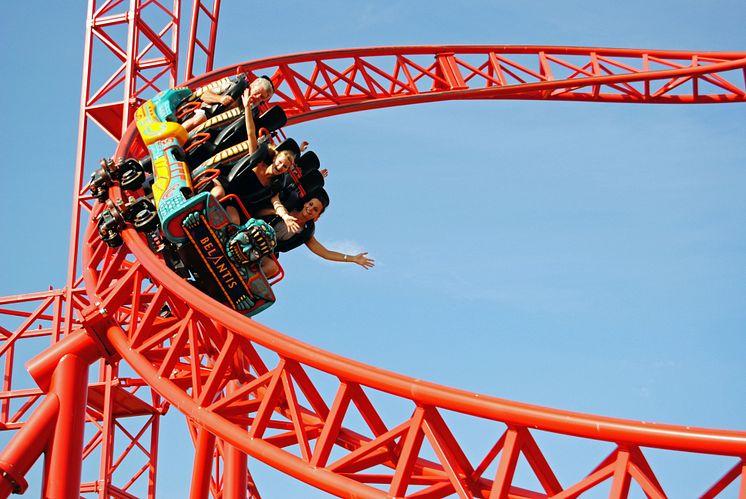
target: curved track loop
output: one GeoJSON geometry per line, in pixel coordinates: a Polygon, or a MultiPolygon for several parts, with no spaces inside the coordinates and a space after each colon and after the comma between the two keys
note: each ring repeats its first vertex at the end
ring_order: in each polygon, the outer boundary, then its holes
{"type": "Polygon", "coordinates": [[[250,71],[258,74],[274,72],[273,78],[278,88],[275,96],[290,115],[299,115],[294,122],[367,109],[455,99],[493,99],[560,100],[637,103],[718,103],[746,101],[746,52],[697,52],[565,47],[519,46],[410,46],[326,51],[263,59],[216,71],[205,76],[227,75],[237,71],[250,71]]]}
{"type": "MultiPolygon", "coordinates": [[[[101,242],[93,223],[86,233],[84,258],[86,291],[103,316],[89,322],[89,327],[108,339],[111,346],[158,392],[195,423],[268,465],[334,494],[353,497],[444,497],[455,493],[461,497],[574,497],[603,483],[611,484],[612,497],[624,496],[634,481],[649,497],[665,497],[664,490],[642,447],[732,456],[724,475],[707,480],[712,484],[702,497],[713,497],[740,478],[741,490],[746,486],[746,432],[702,429],[636,422],[545,408],[462,391],[402,376],[334,355],[280,334],[211,300],[170,271],[148,248],[142,237],[129,228],[123,234],[125,245],[114,251],[101,242]],[[545,455],[536,437],[545,432],[603,442],[606,450],[586,473],[563,485],[554,473],[559,463],[545,455]],[[464,449],[453,431],[466,418],[466,424],[484,426],[486,446],[478,455],[464,449]],[[520,455],[539,490],[528,490],[514,485],[520,455]],[[379,413],[380,401],[405,407],[403,415],[379,413]],[[167,303],[174,315],[163,319],[158,312],[167,303]],[[231,380],[239,381],[241,389],[225,389],[231,380]]],[[[351,90],[345,97],[331,95],[331,87],[344,80],[340,71],[323,97],[311,85],[293,94],[297,99],[290,104],[282,86],[297,86],[298,71],[291,66],[313,61],[317,68],[332,66],[329,59],[356,58],[354,66],[372,72],[366,57],[392,52],[400,63],[411,56],[402,49],[368,49],[269,59],[239,66],[241,70],[262,71],[273,66],[284,106],[297,112],[297,121],[368,108],[459,98],[540,98],[531,91],[524,93],[491,84],[479,89],[392,92],[377,100],[382,89],[370,82],[368,94],[351,90]]],[[[719,71],[745,67],[744,53],[691,56],[703,66],[673,68],[676,75],[660,76],[671,81],[720,81],[719,71]]],[[[689,101],[712,102],[744,100],[744,93],[729,82],[720,94],[689,94],[689,101]]],[[[572,90],[565,79],[543,98],[567,98],[582,87],[579,81],[572,90]]],[[[604,93],[601,83],[586,88],[598,101],[632,100],[604,93]]],[[[119,157],[134,147],[135,128],[130,126],[117,151],[119,157]]],[[[606,66],[610,56],[641,57],[637,51],[608,50],[602,58],[606,66]]],[[[201,83],[238,70],[236,66],[211,73],[194,83],[201,83]]],[[[685,60],[684,54],[666,52],[642,57],[661,61],[665,56],[685,60]]],[[[684,101],[682,97],[659,92],[655,101],[684,101]]],[[[436,66],[444,53],[458,49],[449,46],[434,54],[436,66]]],[[[482,48],[459,47],[464,52],[486,55],[482,48]]],[[[120,199],[123,194],[116,185],[110,192],[111,199],[120,199]]],[[[418,82],[437,70],[431,68],[420,75],[418,82]]],[[[497,50],[490,47],[487,57],[494,59],[497,50]]],[[[563,53],[578,52],[591,49],[563,49],[563,53]]],[[[428,48],[407,49],[422,55],[428,48]]],[[[618,81],[632,81],[632,72],[618,81]]]]}

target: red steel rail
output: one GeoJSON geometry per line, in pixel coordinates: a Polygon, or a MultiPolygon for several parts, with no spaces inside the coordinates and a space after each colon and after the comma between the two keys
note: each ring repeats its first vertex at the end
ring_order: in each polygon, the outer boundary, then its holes
{"type": "Polygon", "coordinates": [[[695,52],[571,47],[511,46],[408,46],[326,51],[263,59],[209,73],[207,78],[243,71],[273,74],[279,102],[290,115],[298,115],[295,122],[368,109],[455,99],[514,99],[676,104],[689,103],[725,103],[746,101],[746,52],[695,52]]]}
{"type": "MultiPolygon", "coordinates": [[[[13,388],[17,344],[46,335],[54,347],[62,337],[80,338],[86,330],[105,344],[103,355],[116,364],[112,344],[158,390],[200,426],[224,439],[199,438],[207,432],[194,430],[199,454],[192,494],[202,498],[204,490],[252,490],[243,452],[258,456],[279,469],[339,495],[437,497],[449,495],[493,497],[537,495],[513,485],[518,458],[523,454],[541,487],[540,494],[569,498],[611,480],[613,496],[624,496],[633,480],[651,497],[663,497],[663,489],[641,448],[650,447],[733,456],[733,466],[702,495],[710,498],[738,480],[742,496],[746,496],[744,433],[646,424],[552,410],[454,390],[372,368],[299,343],[234,314],[196,292],[164,267],[133,233],[124,234],[130,249],[110,250],[90,233],[85,243],[86,291],[79,289],[77,235],[82,213],[92,209],[83,181],[88,123],[96,123],[114,138],[122,134],[138,101],[158,88],[160,79],[174,80],[177,68],[179,0],[169,9],[159,2],[133,3],[134,11],[121,13],[122,0],[90,1],[86,49],[68,286],[65,290],[3,298],[0,314],[20,319],[17,329],[0,329],[5,337],[0,354],[6,361],[2,405],[2,429],[25,429],[26,436],[5,449],[0,466],[14,476],[0,483],[2,497],[20,484],[24,472],[45,441],[56,444],[49,462],[69,470],[62,487],[51,474],[45,478],[47,491],[57,497],[69,496],[81,471],[58,447],[82,448],[83,458],[101,451],[100,481],[82,485],[80,492],[129,498],[128,488],[143,475],[149,476],[148,497],[153,497],[160,405],[157,395],[148,403],[136,396],[140,380],[119,380],[115,366],[101,366],[100,383],[88,386],[86,418],[98,429],[87,443],[80,441],[80,420],[69,435],[63,430],[51,441],[50,432],[73,424],[59,408],[84,398],[65,387],[86,372],[79,360],[59,367],[59,375],[41,383],[43,390],[13,388]],[[536,430],[610,442],[611,453],[583,478],[562,487],[536,437],[536,430]],[[448,422],[449,411],[494,422],[493,445],[485,455],[475,457],[460,446],[448,422]],[[91,89],[92,50],[96,39],[123,62],[98,89],[91,89]],[[411,415],[388,425],[377,407],[380,396],[397,398],[410,405],[411,415]],[[146,462],[120,487],[111,483],[112,472],[136,449],[143,451],[146,462]],[[335,397],[322,397],[313,370],[319,370],[338,384],[335,397]],[[163,27],[150,26],[143,14],[147,7],[168,13],[163,27]],[[146,418],[141,430],[131,434],[116,418],[139,416],[146,418]],[[129,441],[121,455],[113,454],[116,431],[129,441]],[[210,461],[225,462],[223,478],[211,478],[210,461]],[[175,315],[165,320],[157,315],[163,302],[169,304],[175,315]],[[117,26],[127,26],[126,42],[116,41],[117,26]],[[108,101],[117,87],[124,87],[124,100],[108,101]],[[364,424],[353,428],[348,421],[356,410],[364,424]],[[38,417],[24,421],[33,408],[38,417]]],[[[686,52],[552,47],[444,46],[337,50],[265,59],[211,72],[193,84],[240,71],[273,74],[279,102],[295,122],[368,109],[454,99],[527,99],[643,103],[743,103],[746,52],[686,52]]],[[[211,68],[219,1],[214,2],[206,46],[206,68],[211,68]]],[[[196,24],[190,38],[192,55],[198,42],[196,24]]],[[[125,152],[132,137],[131,129],[117,154],[125,152]]],[[[81,360],[91,363],[91,351],[84,351],[81,360]]],[[[193,12],[206,9],[196,0],[193,12]]],[[[42,364],[52,358],[43,353],[42,364]]]]}
{"type": "Polygon", "coordinates": [[[212,7],[208,7],[202,0],[193,0],[191,18],[189,41],[187,48],[185,75],[184,80],[189,80],[195,77],[195,63],[198,55],[204,56],[204,63],[205,71],[198,72],[198,74],[213,70],[216,40],[220,9],[220,0],[213,0],[212,7]],[[208,27],[206,36],[200,36],[202,31],[199,27],[202,18],[208,27]]]}
{"type": "MultiPolygon", "coordinates": [[[[732,466],[713,479],[702,497],[713,497],[734,482],[740,482],[741,495],[746,494],[746,432],[694,428],[623,420],[534,406],[440,386],[368,366],[307,345],[249,320],[208,298],[166,268],[134,230],[124,230],[125,246],[114,251],[101,242],[91,224],[85,240],[85,282],[88,295],[99,311],[90,317],[91,327],[134,368],[147,383],[195,423],[236,448],[310,484],[339,495],[359,497],[442,497],[454,494],[464,497],[573,497],[610,481],[612,497],[624,497],[634,481],[649,497],[666,497],[660,479],[642,450],[648,448],[731,456],[732,466]],[[537,435],[545,432],[609,443],[611,452],[572,484],[561,485],[537,435]],[[492,423],[490,451],[477,456],[461,445],[453,432],[449,413],[492,423]],[[527,490],[513,485],[520,455],[525,458],[541,490],[527,490]],[[389,397],[409,405],[410,415],[389,424],[378,400],[389,397]],[[334,397],[324,397],[317,382],[336,385],[334,397]],[[166,303],[174,315],[164,319],[157,314],[166,303]],[[358,413],[362,423],[350,424],[358,413]]],[[[272,71],[281,102],[297,122],[371,108],[453,99],[504,98],[617,102],[704,103],[744,101],[745,53],[699,53],[524,47],[409,47],[335,51],[267,59],[215,71],[194,84],[240,71],[272,71]],[[554,64],[567,68],[569,73],[560,78],[554,64]],[[527,58],[520,65],[512,56],[527,58]]],[[[124,157],[132,147],[135,130],[130,126],[115,155],[124,157]]],[[[117,200],[122,193],[114,186],[109,193],[117,200]]]]}
{"type": "MultiPolygon", "coordinates": [[[[49,450],[53,423],[60,414],[58,396],[47,386],[40,388],[22,388],[27,383],[17,370],[19,361],[59,344],[67,322],[73,334],[83,331],[83,322],[79,319],[82,311],[90,306],[84,289],[75,289],[72,294],[74,316],[65,316],[65,290],[54,290],[0,298],[0,314],[6,327],[0,326],[0,357],[4,364],[3,386],[0,395],[0,430],[12,430],[27,437],[14,439],[3,451],[0,465],[9,478],[0,484],[0,496],[4,497],[13,490],[22,492],[26,486],[23,476],[42,451],[49,450]]],[[[87,469],[96,471],[95,476],[89,471],[83,475],[83,483],[75,481],[72,487],[88,498],[90,493],[102,497],[132,497],[130,490],[146,488],[149,497],[155,497],[156,456],[161,399],[155,395],[139,381],[119,378],[116,361],[100,367],[99,381],[88,383],[86,396],[87,406],[83,418],[88,425],[87,440],[81,444],[82,454],[74,460],[67,455],[63,460],[82,462],[87,469]]],[[[66,497],[68,491],[62,490],[57,497],[66,497]]],[[[69,427],[65,426],[61,433],[69,433],[69,427]]],[[[52,474],[52,480],[60,480],[52,474]]]]}

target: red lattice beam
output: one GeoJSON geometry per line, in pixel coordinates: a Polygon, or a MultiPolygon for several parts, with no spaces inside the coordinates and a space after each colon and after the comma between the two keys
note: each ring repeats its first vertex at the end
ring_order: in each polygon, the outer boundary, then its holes
{"type": "MultiPolygon", "coordinates": [[[[634,482],[650,497],[665,496],[656,471],[645,456],[645,448],[729,456],[734,465],[720,476],[706,478],[711,495],[737,481],[744,487],[745,432],[650,424],[539,407],[456,390],[391,373],[325,352],[265,328],[209,299],[167,269],[133,230],[124,231],[125,246],[115,251],[104,245],[91,225],[86,242],[86,287],[92,299],[101,302],[108,315],[97,319],[108,325],[105,337],[149,384],[200,426],[239,449],[288,474],[335,494],[365,497],[442,497],[454,494],[464,497],[569,497],[610,484],[613,496],[624,496],[634,482]],[[540,435],[546,431],[568,439],[581,438],[605,442],[610,453],[573,483],[560,483],[553,468],[557,465],[543,450],[540,435]],[[484,438],[494,443],[486,453],[476,454],[459,443],[449,413],[488,422],[491,428],[484,438]],[[524,458],[540,489],[528,491],[515,485],[516,466],[524,458]],[[410,414],[386,424],[381,399],[393,399],[409,407],[410,414]],[[324,396],[316,383],[338,387],[332,397],[324,396]],[[163,319],[155,312],[167,303],[174,315],[163,319]],[[350,424],[358,415],[362,423],[350,424]]],[[[195,84],[242,70],[258,73],[273,70],[279,100],[298,121],[371,108],[450,99],[515,98],[625,102],[721,102],[744,101],[743,53],[697,54],[590,49],[463,47],[425,47],[353,50],[309,54],[259,61],[216,71],[195,84]],[[566,75],[556,66],[561,59],[566,75]]],[[[136,131],[131,127],[115,155],[125,156],[136,131]]],[[[121,194],[115,186],[110,193],[116,200],[121,194]]]]}
{"type": "Polygon", "coordinates": [[[684,103],[722,103],[746,101],[746,52],[696,52],[568,47],[512,46],[423,46],[419,47],[387,47],[314,52],[259,60],[219,70],[199,79],[199,83],[241,71],[271,74],[277,87],[276,99],[297,122],[361,110],[436,101],[464,99],[513,99],[677,104],[684,103]]]}
{"type": "MultiPolygon", "coordinates": [[[[456,494],[462,497],[543,496],[572,497],[610,482],[613,497],[625,495],[634,481],[650,497],[665,496],[656,474],[643,453],[645,447],[731,456],[734,464],[720,477],[713,477],[704,497],[713,497],[736,481],[746,491],[746,433],[654,425],[554,410],[482,396],[407,378],[323,352],[255,324],[209,300],[165,268],[148,250],[137,234],[125,231],[126,249],[112,250],[99,241],[91,223],[85,244],[86,294],[78,294],[76,233],[81,211],[93,208],[82,184],[87,123],[90,119],[118,138],[138,101],[159,88],[157,81],[170,75],[172,85],[176,69],[178,9],[171,11],[155,0],[140,5],[167,13],[167,22],[161,29],[146,23],[140,9],[131,14],[115,13],[123,1],[91,2],[84,82],[69,282],[65,295],[41,296],[42,305],[33,312],[0,310],[24,321],[18,331],[0,330],[6,339],[1,353],[12,363],[15,342],[48,332],[30,329],[39,320],[53,321],[48,334],[72,333],[73,322],[60,320],[97,302],[96,310],[89,310],[84,325],[124,356],[146,380],[199,425],[218,436],[226,447],[246,452],[293,476],[334,493],[364,497],[386,496],[437,497],[456,494]],[[540,431],[607,442],[612,452],[577,482],[561,484],[541,446],[540,431]],[[459,443],[448,413],[492,422],[492,430],[484,437],[494,442],[485,455],[475,455],[459,443]],[[95,40],[124,63],[99,87],[91,88],[89,57],[95,40]],[[533,492],[514,485],[518,460],[525,458],[540,487],[533,492]],[[380,399],[392,398],[409,406],[411,414],[385,424],[380,399]],[[328,399],[317,387],[319,376],[338,385],[335,395],[328,399]],[[109,30],[128,21],[127,46],[120,44],[109,30]],[[118,85],[126,88],[124,101],[105,100],[118,85]],[[165,320],[158,313],[166,303],[174,314],[165,320]],[[350,420],[358,413],[362,422],[352,426],[350,420]]],[[[261,60],[215,71],[194,84],[241,71],[272,74],[277,87],[276,99],[296,122],[367,109],[455,99],[529,99],[640,103],[696,103],[743,102],[746,54],[548,47],[397,47],[331,51],[261,60]]],[[[132,409],[131,391],[114,389],[110,372],[102,406],[88,409],[89,419],[109,422],[84,448],[86,454],[112,440],[113,431],[124,428],[113,419],[117,410],[132,409]]],[[[105,476],[136,448],[143,451],[148,462],[126,484],[108,490],[126,498],[128,489],[144,472],[154,474],[154,457],[140,441],[149,430],[152,447],[157,441],[157,418],[154,414],[136,434],[127,433],[125,451],[104,463],[100,472],[105,476]]],[[[2,418],[5,425],[15,425],[39,399],[38,391],[17,392],[5,381],[2,418]],[[12,397],[28,397],[17,411],[6,410],[12,397]]],[[[116,155],[125,154],[134,133],[129,129],[116,155]]],[[[230,478],[243,487],[235,472],[230,478]]]]}
{"type": "MultiPolygon", "coordinates": [[[[334,493],[367,497],[385,496],[441,497],[455,493],[462,497],[534,497],[540,495],[571,497],[610,481],[613,495],[624,496],[634,480],[650,497],[663,497],[662,487],[641,449],[646,447],[734,456],[735,466],[711,481],[710,494],[741,478],[746,447],[746,433],[654,425],[554,410],[477,395],[406,378],[327,353],[278,334],[221,307],[172,274],[152,255],[137,234],[126,230],[125,239],[129,249],[111,250],[101,242],[92,228],[88,233],[86,287],[109,310],[107,339],[149,383],[196,422],[233,446],[307,482],[334,493]],[[537,429],[562,435],[608,441],[613,451],[577,483],[561,485],[534,435],[537,429]],[[486,455],[474,456],[460,445],[444,415],[451,411],[494,422],[493,445],[486,455]],[[409,401],[411,416],[387,426],[376,403],[383,396],[409,401]],[[542,489],[525,491],[513,484],[517,461],[524,457],[542,489]],[[322,397],[309,370],[321,370],[339,384],[332,400],[322,397]],[[353,412],[361,415],[364,425],[352,429],[346,422],[353,412]],[[174,314],[166,320],[156,314],[166,302],[174,314]],[[274,352],[268,359],[259,346],[274,352]],[[494,466],[498,470],[492,477],[486,471],[494,466]],[[229,391],[229,382],[239,386],[229,391]]],[[[359,110],[449,99],[504,98],[648,103],[731,102],[744,100],[745,53],[701,53],[536,47],[401,47],[324,52],[258,61],[214,72],[195,84],[239,71],[272,72],[279,100],[296,122],[359,110]]],[[[134,133],[131,129],[116,154],[123,156],[134,133]]]]}
{"type": "Polygon", "coordinates": [[[220,0],[213,0],[212,7],[208,7],[202,0],[193,0],[189,38],[187,49],[184,80],[189,80],[195,77],[195,71],[196,57],[200,56],[204,58],[204,71],[198,71],[199,74],[213,70],[215,48],[216,42],[220,8],[220,0]],[[203,28],[199,29],[201,23],[203,28]]]}

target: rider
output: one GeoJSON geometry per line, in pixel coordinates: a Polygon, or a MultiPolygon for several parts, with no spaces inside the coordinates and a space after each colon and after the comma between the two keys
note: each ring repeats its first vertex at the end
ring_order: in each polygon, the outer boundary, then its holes
{"type": "MultiPolygon", "coordinates": [[[[212,195],[219,199],[228,194],[236,194],[250,213],[253,218],[279,215],[285,223],[288,230],[296,233],[300,227],[279,199],[279,192],[282,188],[282,183],[277,180],[293,166],[295,159],[295,154],[290,150],[277,151],[265,144],[260,145],[254,132],[255,126],[250,107],[259,99],[251,89],[247,89],[242,96],[243,103],[246,110],[245,115],[245,121],[248,134],[248,156],[260,151],[261,157],[256,158],[256,164],[250,169],[235,177],[229,182],[225,178],[214,181],[214,186],[211,190],[212,195]]],[[[235,207],[227,206],[226,209],[232,222],[238,224],[240,220],[238,212],[235,207]]]]}
{"type": "MultiPolygon", "coordinates": [[[[189,132],[206,121],[208,118],[205,108],[215,104],[222,104],[224,111],[233,108],[237,104],[231,96],[225,94],[236,81],[229,78],[225,78],[216,84],[208,85],[201,93],[198,97],[202,102],[203,106],[195,111],[193,116],[181,124],[189,132]]],[[[261,76],[252,81],[249,87],[249,93],[251,97],[252,107],[270,99],[274,94],[274,86],[271,80],[268,76],[261,76]]]]}
{"type": "MultiPolygon", "coordinates": [[[[303,244],[311,251],[322,258],[330,261],[355,263],[366,269],[373,268],[374,260],[367,257],[367,252],[350,255],[328,249],[315,238],[315,223],[328,206],[329,202],[329,196],[323,188],[318,188],[305,197],[305,202],[291,210],[290,214],[302,228],[294,233],[288,230],[286,226],[278,216],[267,220],[275,230],[277,244],[275,248],[275,253],[289,252],[303,244]]],[[[278,269],[270,259],[267,263],[262,263],[266,275],[273,275],[278,269]]]]}

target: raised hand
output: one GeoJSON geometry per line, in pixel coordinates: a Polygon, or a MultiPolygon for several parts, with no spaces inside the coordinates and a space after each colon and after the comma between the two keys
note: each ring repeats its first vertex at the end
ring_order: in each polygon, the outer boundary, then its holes
{"type": "Polygon", "coordinates": [[[374,267],[374,260],[365,256],[369,253],[363,252],[356,255],[350,257],[349,260],[361,266],[366,269],[370,269],[370,268],[374,267]]]}

